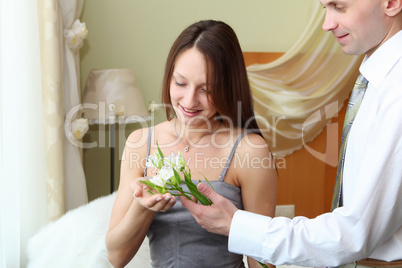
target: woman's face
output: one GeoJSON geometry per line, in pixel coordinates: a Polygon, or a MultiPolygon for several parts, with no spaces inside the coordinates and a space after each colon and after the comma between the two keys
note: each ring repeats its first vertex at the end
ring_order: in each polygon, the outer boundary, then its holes
{"type": "Polygon", "coordinates": [[[170,84],[170,95],[172,104],[178,119],[183,123],[189,126],[195,127],[204,124],[208,124],[216,114],[217,110],[208,98],[209,90],[206,83],[207,73],[207,64],[203,55],[194,47],[183,52],[177,57],[170,84]]]}

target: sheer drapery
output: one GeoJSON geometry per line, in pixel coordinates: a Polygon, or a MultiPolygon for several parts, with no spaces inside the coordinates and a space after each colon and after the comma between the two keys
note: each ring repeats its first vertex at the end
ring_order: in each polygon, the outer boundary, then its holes
{"type": "Polygon", "coordinates": [[[64,146],[63,142],[64,136],[63,86],[63,32],[62,21],[60,20],[61,14],[57,0],[37,0],[38,5],[41,61],[42,78],[43,108],[46,158],[47,206],[49,220],[56,220],[64,214],[65,210],[65,202],[64,183],[65,179],[64,172],[64,146]]]}
{"type": "MultiPolygon", "coordinates": [[[[59,0],[60,9],[62,13],[64,32],[64,85],[64,111],[65,115],[69,113],[73,107],[81,104],[81,97],[79,69],[79,50],[87,33],[86,26],[78,20],[82,11],[84,0],[71,0],[67,1],[59,0]]],[[[68,123],[66,126],[66,135],[64,136],[65,154],[65,183],[66,205],[66,210],[73,209],[88,202],[87,190],[82,158],[82,149],[70,142],[67,136],[70,129],[67,129],[68,123]]],[[[81,114],[77,114],[73,119],[79,118],[81,114]]]]}
{"type": "Polygon", "coordinates": [[[326,32],[321,29],[325,14],[317,0],[313,5],[311,18],[301,37],[290,50],[277,60],[271,63],[250,65],[247,69],[254,99],[254,107],[266,140],[277,157],[282,157],[288,155],[297,150],[320,134],[324,128],[338,112],[349,95],[351,89],[344,87],[354,74],[360,63],[362,57],[345,55],[342,51],[341,47],[331,33],[326,32]]]}
{"type": "Polygon", "coordinates": [[[38,14],[36,1],[26,0],[1,0],[0,5],[1,19],[0,40],[0,142],[1,149],[0,166],[0,267],[26,267],[25,249],[28,239],[42,226],[47,222],[46,201],[46,165],[44,145],[42,95],[41,83],[40,79],[41,75],[39,52],[38,14]]]}
{"type": "Polygon", "coordinates": [[[88,202],[86,185],[81,153],[79,148],[74,145],[66,138],[71,129],[65,129],[64,117],[75,106],[80,104],[79,75],[79,58],[78,51],[86,34],[86,27],[77,19],[82,11],[83,0],[66,1],[50,0],[38,0],[39,13],[42,73],[42,83],[44,94],[44,115],[48,124],[45,125],[46,141],[46,148],[49,166],[47,174],[48,178],[48,203],[50,219],[54,220],[63,215],[64,211],[75,208],[88,202]]]}
{"type": "Polygon", "coordinates": [[[60,1],[56,0],[38,0],[39,13],[42,73],[42,79],[44,107],[46,142],[46,151],[48,164],[47,173],[49,218],[53,220],[63,215],[65,211],[75,208],[88,202],[86,185],[81,153],[79,148],[74,145],[66,138],[71,129],[65,129],[65,116],[72,108],[80,103],[79,76],[79,58],[78,51],[86,34],[85,24],[81,24],[78,19],[83,5],[83,0],[60,1]]]}

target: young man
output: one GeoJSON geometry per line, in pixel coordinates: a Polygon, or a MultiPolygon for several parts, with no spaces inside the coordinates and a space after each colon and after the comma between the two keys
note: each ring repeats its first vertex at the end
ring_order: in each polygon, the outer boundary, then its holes
{"type": "Polygon", "coordinates": [[[323,29],[332,32],[346,54],[367,54],[360,68],[360,72],[368,81],[364,96],[348,137],[343,168],[343,179],[342,192],[343,206],[335,209],[314,219],[296,217],[292,220],[285,218],[271,218],[236,209],[230,202],[214,192],[205,184],[199,184],[199,190],[215,203],[209,207],[200,205],[181,198],[183,205],[188,208],[200,225],[208,231],[229,236],[229,250],[236,253],[248,255],[261,261],[276,264],[292,264],[304,266],[336,266],[350,263],[374,267],[402,267],[402,30],[402,0],[320,0],[326,11],[326,16],[323,29]]]}

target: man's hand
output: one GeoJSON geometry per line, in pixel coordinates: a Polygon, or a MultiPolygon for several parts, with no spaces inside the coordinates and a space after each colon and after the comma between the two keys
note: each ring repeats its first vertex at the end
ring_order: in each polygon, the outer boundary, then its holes
{"type": "Polygon", "coordinates": [[[197,187],[199,191],[213,202],[213,204],[209,206],[204,206],[204,205],[193,202],[186,197],[180,196],[180,199],[184,207],[186,207],[190,212],[199,224],[205,229],[210,232],[228,236],[232,219],[234,214],[237,210],[237,207],[229,200],[218,194],[212,190],[209,186],[204,183],[199,183],[197,187]]]}

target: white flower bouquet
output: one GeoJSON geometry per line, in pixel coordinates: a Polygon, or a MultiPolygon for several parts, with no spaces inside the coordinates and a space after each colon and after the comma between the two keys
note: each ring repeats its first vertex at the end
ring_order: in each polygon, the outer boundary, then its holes
{"type": "MultiPolygon", "coordinates": [[[[196,185],[191,181],[191,171],[187,164],[186,164],[181,152],[179,150],[176,156],[173,152],[167,157],[164,156],[157,142],[157,151],[154,156],[148,156],[146,164],[147,167],[153,167],[158,169],[157,175],[147,180],[141,180],[140,182],[157,191],[162,194],[169,192],[170,193],[175,196],[184,196],[193,201],[191,195],[195,197],[198,201],[204,205],[211,205],[212,201],[199,192],[196,185]],[[186,185],[190,192],[184,190],[181,186],[182,182],[186,185]],[[184,180],[180,176],[179,172],[183,174],[184,180]]],[[[208,180],[204,177],[208,184],[212,187],[208,180]]],[[[148,190],[149,193],[154,194],[152,191],[148,190]]]]}

